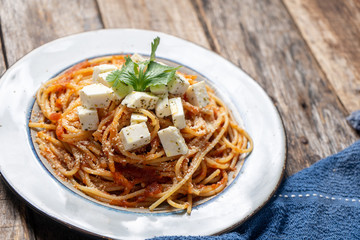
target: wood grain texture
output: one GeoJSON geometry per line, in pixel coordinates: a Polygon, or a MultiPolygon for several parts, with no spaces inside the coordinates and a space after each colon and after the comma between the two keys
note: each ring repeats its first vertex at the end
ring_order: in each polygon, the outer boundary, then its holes
{"type": "Polygon", "coordinates": [[[344,106],[350,112],[360,109],[360,1],[356,0],[348,0],[344,1],[332,0],[283,0],[285,4],[296,23],[308,45],[319,63],[325,74],[332,84],[344,106]]]}
{"type": "MultiPolygon", "coordinates": [[[[75,33],[102,28],[102,24],[98,12],[96,1],[81,0],[77,1],[64,1],[58,0],[54,1],[38,0],[33,1],[19,0],[0,0],[0,19],[4,48],[6,52],[7,60],[8,64],[11,65],[28,52],[41,45],[57,38],[75,33]]],[[[0,182],[0,239],[80,239],[79,234],[71,231],[66,231],[67,228],[55,223],[47,217],[36,213],[16,197],[5,187],[3,182],[0,182]]],[[[4,68],[1,53],[0,55],[0,73],[4,68]]]]}
{"type": "Polygon", "coordinates": [[[278,109],[283,119],[287,135],[288,151],[286,174],[291,175],[324,157],[341,150],[355,141],[357,137],[355,133],[348,125],[345,120],[346,111],[338,100],[330,84],[319,67],[297,29],[283,4],[278,0],[269,1],[235,0],[222,0],[206,1],[196,0],[195,5],[208,21],[207,27],[216,39],[216,51],[242,68],[252,76],[265,90],[271,97],[278,109]]]}
{"type": "Polygon", "coordinates": [[[83,234],[79,231],[74,230],[62,224],[57,222],[54,220],[35,211],[30,212],[31,225],[37,240],[75,240],[88,239],[88,235],[83,234]]]}
{"type": "Polygon", "coordinates": [[[29,224],[29,212],[27,208],[20,202],[19,198],[12,193],[5,185],[2,179],[0,177],[0,235],[1,239],[35,239],[33,231],[29,224]]]}
{"type": "Polygon", "coordinates": [[[146,29],[163,32],[177,36],[196,43],[204,47],[209,48],[209,44],[200,22],[194,9],[189,0],[170,0],[166,1],[160,0],[139,0],[135,1],[131,0],[124,0],[120,1],[116,0],[98,0],[99,7],[101,12],[104,25],[107,28],[133,28],[146,29]]]}
{"type": "MultiPolygon", "coordinates": [[[[312,164],[321,158],[336,152],[353,142],[358,137],[346,123],[344,119],[348,112],[360,107],[352,100],[360,94],[359,79],[359,42],[360,12],[359,1],[353,0],[342,1],[300,0],[264,0],[260,1],[244,0],[115,0],[43,0],[0,0],[0,43],[4,44],[0,51],[0,74],[6,69],[6,62],[10,65],[31,50],[54,39],[71,34],[105,27],[110,28],[138,28],[165,32],[191,41],[217,52],[248,72],[265,90],[273,100],[283,119],[287,134],[288,150],[288,158],[286,173],[290,175],[312,164]]],[[[82,239],[86,237],[29,208],[0,181],[0,239],[82,239]]]]}
{"type": "Polygon", "coordinates": [[[97,6],[95,1],[90,0],[64,1],[58,0],[54,1],[48,0],[35,0],[31,1],[21,0],[0,0],[0,19],[2,24],[3,38],[9,65],[11,65],[17,60],[33,49],[43,44],[60,37],[80,32],[102,28],[101,20],[98,16],[97,6]]]}

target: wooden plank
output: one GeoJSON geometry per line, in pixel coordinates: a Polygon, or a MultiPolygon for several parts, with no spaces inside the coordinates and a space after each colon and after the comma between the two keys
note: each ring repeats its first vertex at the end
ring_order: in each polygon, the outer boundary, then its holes
{"type": "Polygon", "coordinates": [[[28,212],[26,208],[14,194],[10,192],[10,191],[6,186],[5,188],[4,182],[0,178],[0,233],[1,239],[35,239],[34,234],[32,230],[28,225],[28,212]]]}
{"type": "Polygon", "coordinates": [[[360,109],[359,93],[360,91],[360,1],[354,0],[339,1],[337,0],[283,0],[286,6],[319,64],[332,84],[345,108],[350,112],[360,109]]]}
{"type": "Polygon", "coordinates": [[[56,239],[63,240],[79,240],[86,239],[87,235],[84,234],[79,231],[74,230],[49,218],[49,217],[42,215],[37,212],[33,211],[31,211],[30,215],[31,219],[34,219],[32,223],[32,226],[35,232],[36,239],[39,240],[46,240],[53,239],[58,240],[56,239]]]}
{"type": "MultiPolygon", "coordinates": [[[[8,64],[11,65],[28,52],[37,47],[43,44],[60,37],[75,33],[102,28],[101,20],[98,14],[97,5],[95,1],[80,0],[76,1],[53,1],[37,0],[33,1],[17,0],[0,0],[0,18],[1,24],[3,49],[5,49],[8,64]]],[[[67,228],[54,223],[49,218],[35,213],[3,186],[5,185],[1,180],[0,185],[0,233],[1,239],[80,239],[77,234],[70,231],[66,231],[67,228]]],[[[4,70],[2,55],[0,53],[0,73],[4,70]]]]}
{"type": "Polygon", "coordinates": [[[283,4],[279,0],[267,1],[237,0],[219,0],[209,1],[196,0],[195,6],[206,20],[206,27],[216,40],[216,51],[242,68],[258,82],[272,98],[282,117],[287,134],[288,150],[288,159],[286,169],[287,175],[291,175],[307,166],[309,166],[321,158],[334,153],[344,148],[356,140],[356,134],[348,125],[344,118],[347,112],[339,101],[330,83],[319,67],[301,36],[283,4]]]}
{"type": "Polygon", "coordinates": [[[177,36],[196,43],[204,47],[209,48],[209,43],[198,19],[195,10],[189,0],[170,0],[166,1],[160,0],[143,0],[139,1],[127,0],[120,1],[114,0],[98,0],[99,7],[105,28],[133,28],[154,30],[163,32],[177,36]]]}
{"type": "Polygon", "coordinates": [[[11,65],[17,60],[33,49],[55,39],[68,35],[85,31],[93,30],[102,28],[101,20],[98,16],[97,3],[93,0],[62,1],[60,0],[54,1],[36,0],[32,1],[20,0],[0,0],[0,13],[5,47],[9,65],[11,65]]]}

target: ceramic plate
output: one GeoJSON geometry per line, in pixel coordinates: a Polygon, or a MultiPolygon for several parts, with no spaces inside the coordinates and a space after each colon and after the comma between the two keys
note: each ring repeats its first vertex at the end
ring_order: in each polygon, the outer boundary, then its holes
{"type": "Polygon", "coordinates": [[[283,126],[277,111],[269,98],[259,85],[240,69],[225,59],[214,53],[190,42],[162,33],[150,31],[130,29],[110,29],[83,33],[59,39],[39,47],[14,64],[2,77],[0,81],[0,170],[2,175],[14,191],[32,206],[56,220],[77,229],[93,235],[119,239],[131,239],[170,235],[212,235],[221,233],[236,227],[252,215],[266,203],[279,185],[285,165],[286,144],[283,126]],[[78,193],[54,177],[38,156],[32,143],[28,123],[34,103],[34,96],[40,85],[76,63],[92,58],[107,55],[127,53],[137,53],[145,55],[150,52],[150,43],[158,35],[162,40],[157,52],[157,58],[184,66],[184,71],[195,73],[208,81],[220,96],[230,107],[238,122],[241,122],[254,141],[254,150],[246,159],[241,170],[225,190],[215,197],[194,207],[191,216],[181,211],[170,212],[162,211],[158,212],[136,211],[108,206],[89,199],[78,193]]]}

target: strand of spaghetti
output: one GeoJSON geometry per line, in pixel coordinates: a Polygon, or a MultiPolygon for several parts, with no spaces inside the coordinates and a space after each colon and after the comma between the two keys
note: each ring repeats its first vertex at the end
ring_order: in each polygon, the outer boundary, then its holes
{"type": "Polygon", "coordinates": [[[237,129],[240,133],[246,137],[247,140],[248,138],[249,144],[250,142],[248,149],[247,147],[246,153],[248,153],[252,151],[254,146],[253,140],[252,139],[248,133],[243,129],[238,126],[239,125],[234,124],[232,125],[231,126],[231,127],[237,129]]]}
{"type": "Polygon", "coordinates": [[[236,146],[230,142],[229,141],[228,139],[224,137],[222,140],[223,140],[226,145],[238,153],[244,153],[248,152],[248,149],[242,149],[237,146],[236,146]]]}
{"type": "Polygon", "coordinates": [[[213,168],[226,169],[231,165],[228,163],[223,163],[225,164],[219,163],[213,159],[208,157],[205,157],[205,159],[207,163],[208,166],[213,168]]]}
{"type": "Polygon", "coordinates": [[[218,169],[211,174],[205,179],[201,182],[201,184],[205,184],[204,185],[208,183],[214,178],[220,174],[220,169],[218,169]]]}
{"type": "Polygon", "coordinates": [[[51,143],[50,146],[51,147],[46,147],[48,150],[49,148],[48,153],[50,153],[49,150],[50,150],[53,155],[57,157],[54,157],[52,162],[56,167],[57,170],[62,174],[67,177],[72,176],[79,170],[80,166],[80,162],[79,160],[75,158],[76,161],[74,167],[70,170],[65,169],[57,159],[59,159],[59,155],[61,155],[57,152],[53,152],[56,151],[57,151],[51,143]]]}
{"type": "Polygon", "coordinates": [[[231,163],[230,164],[229,168],[231,169],[235,169],[235,166],[238,161],[239,158],[241,158],[240,161],[241,159],[241,165],[239,167],[241,168],[243,164],[243,161],[244,157],[243,159],[239,154],[235,154],[233,159],[231,163]]]}
{"type": "MultiPolygon", "coordinates": [[[[114,116],[113,120],[110,125],[108,129],[108,130],[110,134],[110,138],[112,141],[115,137],[117,133],[117,127],[119,123],[118,123],[120,118],[124,112],[125,108],[125,106],[124,106],[117,108],[115,113],[114,116]]],[[[113,155],[111,152],[110,154],[108,154],[109,159],[108,160],[108,165],[111,172],[115,172],[115,166],[114,162],[113,155]]]]}
{"type": "Polygon", "coordinates": [[[150,118],[152,124],[151,124],[154,128],[152,132],[151,131],[150,141],[152,141],[157,135],[158,130],[159,132],[160,127],[159,122],[155,116],[155,115],[150,112],[150,111],[143,109],[139,109],[138,112],[148,117],[149,118],[150,118]]]}
{"type": "Polygon", "coordinates": [[[177,161],[175,167],[175,172],[176,178],[178,181],[181,180],[182,176],[181,177],[181,172],[180,167],[181,169],[182,164],[186,157],[185,155],[181,156],[177,161]]]}
{"type": "Polygon", "coordinates": [[[188,133],[192,135],[190,136],[202,136],[206,134],[206,131],[202,130],[198,131],[196,131],[191,128],[187,126],[185,128],[180,131],[183,133],[188,133]]]}
{"type": "Polygon", "coordinates": [[[86,184],[88,187],[92,187],[94,188],[96,187],[95,184],[93,184],[89,176],[89,174],[81,170],[78,171],[82,179],[82,182],[86,184]]]}
{"type": "Polygon", "coordinates": [[[56,125],[52,124],[38,123],[34,122],[30,122],[29,125],[30,128],[43,128],[49,130],[54,130],[56,129],[56,125]]]}
{"type": "Polygon", "coordinates": [[[216,158],[215,161],[220,164],[224,164],[230,162],[234,157],[234,153],[235,155],[234,151],[232,151],[225,156],[216,158]]]}
{"type": "Polygon", "coordinates": [[[93,141],[87,146],[90,151],[99,156],[101,155],[101,146],[99,146],[97,142],[93,141]]]}
{"type": "Polygon", "coordinates": [[[87,157],[86,157],[82,160],[84,161],[88,164],[94,169],[98,168],[100,164],[99,159],[85,146],[79,143],[78,142],[75,146],[83,152],[87,157]]]}
{"type": "Polygon", "coordinates": [[[41,131],[37,133],[37,136],[46,140],[59,147],[62,147],[63,146],[62,142],[51,136],[47,134],[43,131],[41,131]]]}
{"type": "Polygon", "coordinates": [[[123,190],[124,188],[125,187],[121,186],[115,185],[117,186],[113,186],[105,187],[104,190],[108,192],[113,192],[123,190]]]}
{"type": "Polygon", "coordinates": [[[119,144],[118,147],[121,153],[125,156],[129,158],[141,161],[152,160],[156,159],[164,155],[165,154],[164,150],[160,150],[159,152],[152,154],[139,155],[125,150],[123,145],[121,144],[119,144]]]}
{"type": "Polygon", "coordinates": [[[149,207],[149,208],[151,211],[153,210],[164,201],[174,193],[184,184],[188,181],[188,180],[193,174],[197,168],[200,164],[202,155],[206,155],[200,152],[196,154],[191,164],[190,168],[188,172],[181,181],[176,184],[173,185],[170,189],[166,191],[164,195],[149,207]]]}
{"type": "Polygon", "coordinates": [[[69,178],[75,187],[85,192],[91,193],[98,196],[102,197],[106,199],[113,200],[125,200],[133,198],[141,195],[144,194],[145,190],[146,189],[142,189],[126,195],[122,196],[116,196],[105,193],[96,188],[84,186],[77,183],[77,181],[72,178],[69,178]]]}
{"type": "MultiPolygon", "coordinates": [[[[187,197],[188,206],[187,209],[187,214],[190,214],[192,210],[193,201],[193,197],[192,194],[188,194],[187,197]]],[[[191,184],[190,182],[189,184],[191,184]]]]}
{"type": "Polygon", "coordinates": [[[181,209],[187,209],[187,208],[189,204],[187,203],[178,203],[174,201],[170,198],[167,199],[168,204],[176,208],[181,209]]]}
{"type": "Polygon", "coordinates": [[[160,157],[155,159],[145,160],[144,159],[144,164],[157,164],[163,162],[165,162],[176,159],[177,157],[178,156],[175,156],[171,157],[160,157]]]}
{"type": "Polygon", "coordinates": [[[199,175],[197,176],[195,177],[197,178],[193,178],[193,182],[195,183],[199,183],[201,181],[206,177],[207,171],[207,167],[205,161],[202,161],[201,164],[201,171],[199,175]]]}
{"type": "Polygon", "coordinates": [[[216,137],[207,148],[203,151],[196,154],[191,164],[187,174],[184,177],[180,182],[172,187],[158,200],[149,207],[150,210],[153,210],[164,201],[180,188],[181,186],[187,182],[199,166],[202,160],[205,156],[217,143],[223,135],[229,123],[229,119],[225,114],[225,120],[224,125],[221,129],[219,133],[216,137]]]}
{"type": "Polygon", "coordinates": [[[202,186],[201,189],[199,196],[201,196],[205,197],[214,195],[222,191],[226,186],[227,180],[228,180],[228,176],[226,172],[227,171],[222,170],[222,172],[223,178],[217,183],[207,186],[202,186]]]}
{"type": "Polygon", "coordinates": [[[82,170],[90,174],[96,175],[99,176],[103,176],[113,179],[113,177],[110,171],[109,171],[102,169],[93,169],[86,167],[82,167],[82,170]]]}

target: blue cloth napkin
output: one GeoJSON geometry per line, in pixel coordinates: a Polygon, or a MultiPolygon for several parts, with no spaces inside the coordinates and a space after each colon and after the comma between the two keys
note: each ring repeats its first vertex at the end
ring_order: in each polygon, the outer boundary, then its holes
{"type": "Polygon", "coordinates": [[[165,239],[178,240],[208,240],[249,239],[360,239],[360,140],[351,146],[339,153],[321,160],[310,167],[299,172],[285,180],[270,202],[254,216],[238,228],[231,232],[219,236],[197,237],[180,236],[170,237],[159,237],[154,239],[161,240],[165,239]]]}
{"type": "Polygon", "coordinates": [[[346,118],[349,123],[356,131],[360,132],[360,110],[358,110],[353,112],[346,118]]]}

